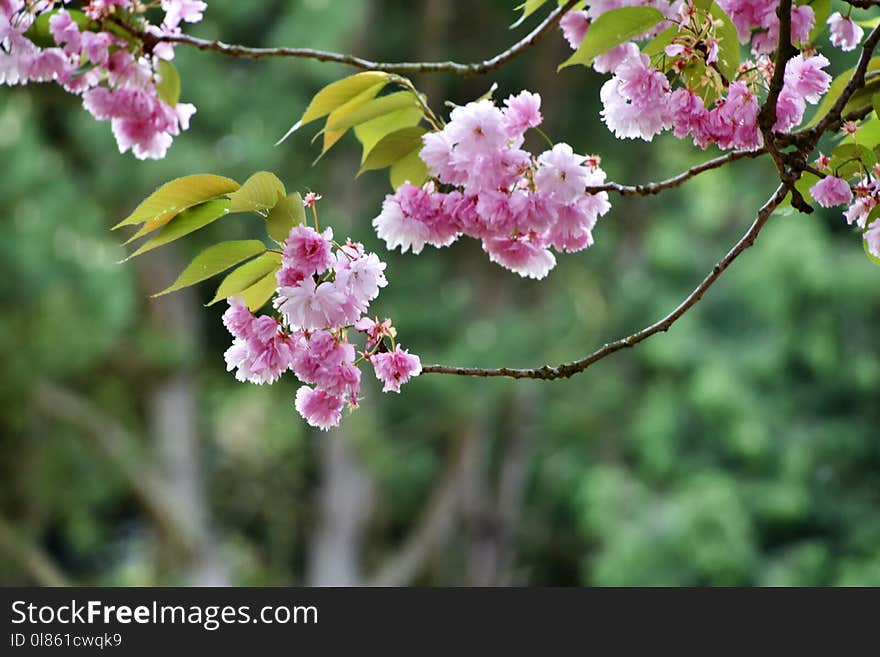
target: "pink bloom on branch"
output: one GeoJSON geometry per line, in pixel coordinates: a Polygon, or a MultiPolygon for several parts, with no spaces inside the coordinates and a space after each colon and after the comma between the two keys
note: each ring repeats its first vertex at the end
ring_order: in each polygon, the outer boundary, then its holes
{"type": "Polygon", "coordinates": [[[310,425],[325,431],[338,426],[341,419],[341,411],[344,405],[344,400],[340,397],[332,394],[322,389],[314,389],[308,386],[303,386],[298,389],[295,399],[295,408],[306,421],[310,425]]]}
{"type": "Polygon", "coordinates": [[[819,55],[805,59],[803,54],[799,54],[787,62],[784,78],[784,86],[791,92],[803,98],[812,105],[818,103],[822,96],[828,91],[832,78],[829,74],[822,70],[831,64],[826,57],[819,55]]]}
{"type": "Polygon", "coordinates": [[[377,378],[384,383],[383,392],[393,391],[399,393],[400,386],[408,382],[411,377],[418,376],[421,372],[421,363],[419,357],[410,353],[406,350],[401,349],[400,345],[396,345],[393,351],[377,353],[370,357],[377,378]]]}
{"type": "Polygon", "coordinates": [[[331,251],[332,229],[328,228],[321,234],[309,226],[298,225],[293,227],[284,243],[282,258],[283,266],[306,277],[315,274],[321,275],[334,264],[334,259],[331,251]]]}
{"type": "Polygon", "coordinates": [[[578,49],[582,42],[590,25],[590,20],[586,11],[578,10],[571,10],[566,13],[558,23],[565,39],[573,50],[578,49]]]}
{"type": "Polygon", "coordinates": [[[490,260],[525,277],[539,280],[545,277],[556,264],[556,259],[550,251],[540,246],[526,236],[502,236],[486,238],[483,242],[483,249],[488,253],[490,260]]]}
{"type": "Polygon", "coordinates": [[[852,190],[847,182],[839,178],[831,176],[827,176],[811,187],[809,191],[811,195],[821,206],[826,208],[849,203],[852,199],[852,190]]]}
{"type": "Polygon", "coordinates": [[[503,111],[504,117],[504,124],[509,137],[520,137],[527,129],[539,126],[543,120],[540,111],[541,100],[540,95],[523,90],[519,95],[510,97],[504,101],[506,107],[503,111]]]}
{"type": "Polygon", "coordinates": [[[534,180],[537,187],[541,192],[548,195],[564,205],[572,202],[584,193],[589,173],[583,165],[585,157],[575,154],[570,145],[563,143],[558,143],[553,146],[552,150],[545,151],[538,158],[538,168],[534,175],[534,180]]]}
{"type": "Polygon", "coordinates": [[[829,18],[827,22],[829,24],[831,33],[831,43],[844,51],[851,51],[855,49],[861,41],[864,34],[862,27],[857,24],[848,17],[844,17],[838,12],[834,12],[829,18]]]}

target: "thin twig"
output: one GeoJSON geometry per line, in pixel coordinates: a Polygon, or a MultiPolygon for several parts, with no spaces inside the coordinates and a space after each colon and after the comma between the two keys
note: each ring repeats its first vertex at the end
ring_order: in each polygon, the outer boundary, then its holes
{"type": "Polygon", "coordinates": [[[460,63],[452,61],[438,62],[379,62],[352,55],[307,48],[294,48],[286,47],[270,48],[250,47],[183,35],[164,35],[157,37],[150,35],[139,35],[149,49],[162,42],[180,44],[233,57],[257,59],[273,57],[303,58],[344,64],[360,69],[403,74],[426,73],[450,73],[467,76],[484,74],[499,68],[539,42],[546,34],[578,0],[569,0],[564,4],[559,6],[550,13],[547,18],[522,39],[494,57],[476,63],[460,63]]]}
{"type": "Polygon", "coordinates": [[[636,185],[625,185],[613,182],[585,188],[587,193],[614,192],[624,196],[642,196],[655,195],[669,189],[677,187],[694,177],[704,172],[715,169],[737,160],[747,158],[756,158],[768,152],[764,148],[750,151],[733,151],[717,157],[690,168],[685,171],[665,180],[636,185]]]}
{"type": "Polygon", "coordinates": [[[424,367],[422,372],[481,377],[505,377],[519,379],[526,378],[548,380],[568,378],[585,370],[593,364],[618,351],[632,347],[658,333],[667,331],[674,323],[694,306],[736,258],[752,245],[773,212],[786,196],[787,190],[784,184],[780,184],[773,195],[760,209],[755,220],[745,234],[715,266],[703,280],[674,310],[655,323],[628,336],[606,344],[584,358],[566,364],[527,369],[503,368],[491,369],[434,365],[424,367]]]}

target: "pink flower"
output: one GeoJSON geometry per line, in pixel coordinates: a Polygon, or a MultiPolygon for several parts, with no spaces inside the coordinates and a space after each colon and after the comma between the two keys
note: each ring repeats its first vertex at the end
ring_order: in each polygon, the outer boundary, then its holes
{"type": "Polygon", "coordinates": [[[801,123],[806,107],[805,100],[799,95],[784,87],[778,96],[776,112],[777,119],[774,125],[773,130],[777,132],[788,132],[794,127],[801,123]]]}
{"type": "Polygon", "coordinates": [[[512,237],[507,236],[491,237],[483,240],[483,249],[488,253],[490,260],[522,276],[539,280],[545,277],[556,264],[556,259],[550,251],[540,246],[526,236],[521,235],[512,237]]]}
{"type": "Polygon", "coordinates": [[[232,297],[227,300],[229,304],[229,308],[225,311],[222,317],[222,321],[226,327],[234,337],[245,339],[251,337],[251,329],[255,319],[253,315],[247,307],[241,297],[232,297]]]}
{"type": "Polygon", "coordinates": [[[282,327],[273,317],[262,316],[253,320],[245,336],[235,338],[232,345],[225,354],[228,370],[237,369],[236,378],[240,381],[249,381],[256,384],[273,383],[292,365],[295,354],[295,343],[292,337],[283,331],[282,327]]]}
{"type": "Polygon", "coordinates": [[[839,178],[831,176],[827,176],[811,187],[809,191],[811,195],[819,205],[826,208],[849,203],[852,199],[852,192],[849,184],[845,181],[839,178]]]}
{"type": "Polygon", "coordinates": [[[614,71],[627,59],[638,56],[640,52],[638,45],[632,42],[628,42],[618,46],[594,59],[593,68],[597,73],[608,73],[614,71]]]}
{"type": "Polygon", "coordinates": [[[670,94],[668,81],[663,73],[650,67],[648,56],[642,55],[625,60],[617,67],[614,76],[604,84],[599,93],[603,104],[601,115],[606,124],[618,138],[640,138],[650,142],[656,134],[671,126],[672,117],[669,111],[670,94]]]}
{"type": "Polygon", "coordinates": [[[564,37],[574,51],[578,49],[585,36],[590,24],[590,20],[586,11],[572,10],[566,13],[562,18],[559,23],[561,29],[564,37]]]}
{"type": "Polygon", "coordinates": [[[855,49],[860,42],[864,34],[863,29],[848,17],[844,17],[838,12],[834,12],[829,18],[827,22],[830,26],[831,36],[831,43],[844,51],[850,51],[855,49]]]}
{"type": "Polygon", "coordinates": [[[317,286],[312,277],[307,277],[296,285],[279,288],[274,302],[275,306],[283,315],[288,325],[305,330],[313,330],[329,328],[339,328],[356,321],[356,312],[351,308],[344,290],[332,282],[324,282],[317,286]]]}
{"type": "Polygon", "coordinates": [[[788,61],[784,76],[784,85],[792,94],[803,97],[808,103],[817,104],[821,97],[828,91],[832,78],[829,74],[820,69],[828,66],[830,62],[826,57],[819,55],[805,59],[801,53],[788,61]]]}
{"type": "Polygon", "coordinates": [[[312,228],[307,226],[300,225],[293,227],[284,243],[282,262],[285,267],[305,276],[316,274],[320,275],[333,265],[334,259],[331,251],[332,229],[327,228],[322,235],[312,228]]]}
{"type": "Polygon", "coordinates": [[[504,102],[507,108],[503,110],[504,118],[504,124],[509,137],[520,137],[527,129],[539,126],[543,120],[540,111],[541,100],[540,95],[523,91],[518,95],[509,97],[504,102]]]}
{"type": "Polygon", "coordinates": [[[336,283],[346,291],[361,312],[366,312],[369,302],[377,297],[381,288],[387,286],[387,280],[384,273],[386,266],[375,253],[364,254],[352,260],[341,251],[337,256],[336,273],[336,283]]]}
{"type": "Polygon", "coordinates": [[[399,393],[400,386],[408,382],[411,377],[419,376],[421,369],[421,363],[418,356],[409,354],[408,350],[401,349],[400,345],[396,345],[393,351],[377,353],[370,358],[377,378],[384,383],[383,392],[393,391],[399,393]]]}
{"type": "Polygon", "coordinates": [[[389,250],[400,247],[403,254],[411,248],[414,255],[420,253],[429,237],[429,229],[422,216],[422,210],[428,215],[430,202],[427,198],[427,194],[422,195],[420,189],[406,183],[397,190],[394,195],[388,195],[383,203],[382,211],[372,222],[379,238],[385,241],[389,250]],[[418,202],[412,202],[414,196],[419,197],[418,202]],[[404,205],[409,212],[404,212],[404,205]]]}
{"type": "Polygon", "coordinates": [[[297,391],[295,401],[295,408],[309,425],[325,431],[338,426],[341,419],[341,413],[344,403],[343,399],[322,389],[314,389],[307,386],[302,386],[297,391]]]}
{"type": "Polygon", "coordinates": [[[558,202],[564,204],[570,203],[583,194],[585,189],[589,171],[582,165],[585,160],[584,156],[576,155],[568,144],[558,142],[552,149],[541,154],[538,158],[538,167],[534,175],[535,184],[541,192],[548,195],[558,202]]]}
{"type": "Polygon", "coordinates": [[[68,54],[78,54],[82,47],[80,31],[77,25],[66,10],[62,9],[49,18],[49,30],[56,43],[60,46],[64,46],[64,51],[68,54]]]}
{"type": "Polygon", "coordinates": [[[450,114],[451,121],[446,127],[458,153],[470,157],[478,155],[486,155],[499,150],[505,146],[507,141],[507,134],[503,126],[503,114],[489,99],[470,103],[462,107],[456,107],[450,114]]]}

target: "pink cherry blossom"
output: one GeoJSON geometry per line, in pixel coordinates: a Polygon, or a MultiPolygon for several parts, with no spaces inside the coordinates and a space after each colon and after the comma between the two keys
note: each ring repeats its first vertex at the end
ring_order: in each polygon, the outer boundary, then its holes
{"type": "Polygon", "coordinates": [[[340,397],[332,394],[322,389],[314,389],[308,386],[302,386],[297,391],[295,399],[295,408],[309,425],[325,431],[340,424],[341,416],[341,411],[344,405],[344,400],[340,397]]]}
{"type": "Polygon", "coordinates": [[[483,247],[492,261],[525,277],[539,280],[545,277],[556,264],[556,259],[550,251],[542,247],[525,234],[516,236],[500,236],[487,238],[483,242],[483,247]]]}
{"type": "Polygon", "coordinates": [[[527,129],[539,126],[542,122],[542,117],[540,112],[541,96],[527,91],[523,91],[516,96],[511,96],[503,102],[506,107],[503,111],[504,125],[509,137],[517,137],[522,135],[527,129]]]}
{"type": "Polygon", "coordinates": [[[559,23],[561,29],[564,37],[572,49],[576,50],[580,45],[583,40],[590,25],[590,20],[586,11],[576,10],[570,10],[562,18],[559,23]]]}
{"type": "Polygon", "coordinates": [[[284,243],[282,255],[282,263],[284,267],[304,276],[310,276],[314,274],[322,274],[335,263],[331,251],[331,242],[333,238],[332,229],[328,228],[321,234],[309,226],[298,225],[293,227],[284,243]]]}
{"type": "Polygon", "coordinates": [[[872,222],[868,227],[863,236],[865,243],[870,254],[877,258],[880,258],[880,218],[872,222]]]}
{"type": "Polygon", "coordinates": [[[849,203],[852,199],[852,191],[849,185],[846,181],[836,177],[831,176],[827,176],[811,187],[809,191],[811,195],[819,205],[826,208],[849,203]]]}
{"type": "Polygon", "coordinates": [[[784,85],[790,92],[815,105],[828,90],[832,79],[830,75],[821,69],[830,65],[829,61],[825,56],[819,55],[805,59],[803,54],[799,54],[788,61],[784,76],[784,85]]]}
{"type": "Polygon", "coordinates": [[[408,382],[411,378],[419,375],[421,371],[421,363],[418,356],[411,354],[407,350],[401,349],[400,345],[396,345],[393,351],[377,353],[370,358],[377,378],[384,383],[383,392],[400,392],[400,386],[408,382]]]}
{"type": "Polygon", "coordinates": [[[538,166],[533,178],[537,188],[558,202],[564,204],[571,203],[584,194],[588,175],[587,169],[582,165],[586,157],[574,154],[573,149],[568,144],[560,143],[554,145],[552,149],[541,154],[538,158],[538,166]]]}
{"type": "Polygon", "coordinates": [[[850,18],[842,16],[839,12],[834,12],[828,19],[827,23],[830,27],[831,37],[831,43],[844,51],[853,51],[859,44],[864,34],[864,30],[850,18]]]}

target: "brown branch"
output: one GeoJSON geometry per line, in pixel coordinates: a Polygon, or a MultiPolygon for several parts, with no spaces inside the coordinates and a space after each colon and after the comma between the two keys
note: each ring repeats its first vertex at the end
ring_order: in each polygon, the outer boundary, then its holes
{"type": "Polygon", "coordinates": [[[800,171],[788,170],[786,158],[781,152],[776,140],[774,126],[777,120],[777,109],[779,96],[784,86],[784,77],[787,64],[798,52],[791,42],[791,22],[792,0],[782,0],[777,10],[779,25],[779,37],[773,75],[769,87],[768,96],[758,115],[758,122],[763,138],[765,147],[770,154],[778,171],[780,179],[791,194],[791,205],[806,214],[812,213],[813,209],[806,201],[795,185],[800,176],[800,171]]]}
{"type": "Polygon", "coordinates": [[[665,180],[637,185],[627,185],[611,182],[601,185],[588,187],[584,190],[588,193],[609,192],[614,192],[624,196],[645,196],[658,194],[668,189],[678,187],[690,179],[704,172],[718,168],[736,160],[747,158],[756,158],[768,152],[764,148],[750,151],[733,151],[707,161],[701,164],[692,167],[677,175],[665,180]]]}
{"type": "Polygon", "coordinates": [[[628,336],[606,344],[582,359],[565,364],[527,369],[505,368],[490,369],[436,365],[425,366],[421,372],[481,377],[505,377],[519,379],[523,378],[549,380],[568,378],[585,370],[593,364],[618,351],[632,347],[658,333],[667,331],[672,325],[695,305],[728,267],[747,249],[751,247],[773,212],[786,196],[787,190],[784,184],[780,184],[773,195],[760,209],[755,220],[744,235],[714,267],[698,286],[671,312],[655,323],[628,336]]]}
{"type": "Polygon", "coordinates": [[[294,48],[284,47],[272,48],[250,47],[203,39],[186,35],[164,35],[159,37],[143,34],[138,35],[149,49],[162,42],[192,46],[200,50],[216,52],[227,56],[256,59],[272,57],[303,58],[345,64],[359,69],[402,74],[425,73],[452,73],[465,76],[484,74],[499,68],[539,42],[546,34],[578,0],[569,0],[564,4],[559,6],[550,13],[547,18],[522,39],[494,57],[476,63],[460,63],[452,61],[438,62],[379,62],[352,55],[307,48],[294,48]]]}

